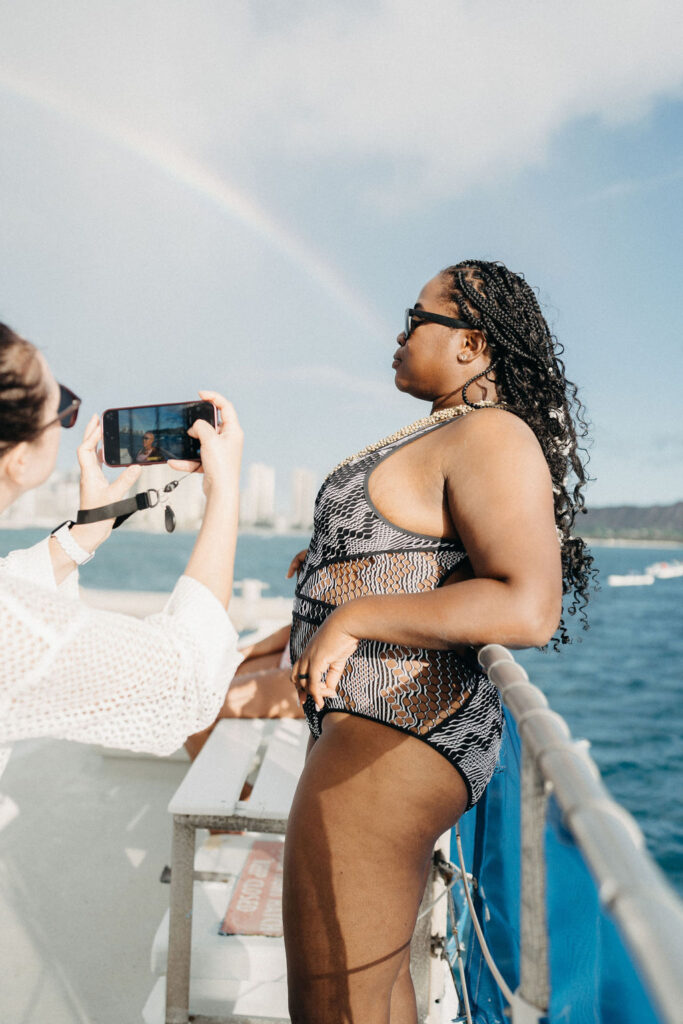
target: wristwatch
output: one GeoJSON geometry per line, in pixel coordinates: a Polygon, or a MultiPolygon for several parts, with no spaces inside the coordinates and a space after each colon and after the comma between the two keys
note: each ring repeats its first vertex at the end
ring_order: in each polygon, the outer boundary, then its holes
{"type": "Polygon", "coordinates": [[[83,565],[90,561],[94,556],[94,552],[90,552],[81,547],[70,534],[70,529],[75,525],[74,521],[68,520],[58,526],[50,533],[58,542],[69,558],[79,566],[83,565]]]}

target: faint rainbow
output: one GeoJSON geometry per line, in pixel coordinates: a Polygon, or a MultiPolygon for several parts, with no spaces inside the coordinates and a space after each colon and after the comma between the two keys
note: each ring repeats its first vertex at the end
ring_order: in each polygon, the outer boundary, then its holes
{"type": "Polygon", "coordinates": [[[384,336],[392,329],[368,303],[364,296],[350,285],[328,259],[272,216],[262,205],[191,156],[166,142],[152,137],[94,112],[73,98],[45,88],[23,77],[3,71],[0,75],[0,89],[44,108],[126,150],[175,181],[218,206],[224,213],[234,218],[287,258],[339,305],[356,325],[363,325],[370,334],[384,336]]]}

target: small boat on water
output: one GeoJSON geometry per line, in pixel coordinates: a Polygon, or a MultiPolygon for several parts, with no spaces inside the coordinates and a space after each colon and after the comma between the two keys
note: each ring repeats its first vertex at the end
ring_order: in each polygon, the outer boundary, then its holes
{"type": "Polygon", "coordinates": [[[653,576],[658,579],[667,579],[679,577],[683,577],[683,562],[679,560],[674,560],[670,562],[662,561],[654,563],[646,568],[645,572],[653,576]]]}
{"type": "Polygon", "coordinates": [[[616,587],[637,586],[652,585],[655,581],[655,575],[648,571],[641,573],[633,571],[627,574],[610,574],[607,578],[607,582],[610,587],[616,587]]]}

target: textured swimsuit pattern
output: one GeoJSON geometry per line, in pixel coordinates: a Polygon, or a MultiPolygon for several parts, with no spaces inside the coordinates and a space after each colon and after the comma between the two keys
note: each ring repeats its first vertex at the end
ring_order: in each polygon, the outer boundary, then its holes
{"type": "MultiPolygon", "coordinates": [[[[440,587],[467,555],[459,541],[431,537],[399,528],[384,518],[370,501],[368,482],[372,471],[385,457],[436,427],[430,426],[338,468],[324,483],[316,499],[313,537],[296,586],[290,647],[293,661],[297,660],[320,625],[338,604],[369,594],[418,593],[440,587]]],[[[326,698],[320,712],[309,696],[304,708],[312,734],[318,738],[325,713],[338,710],[375,720],[420,738],[442,754],[459,771],[467,787],[470,807],[479,800],[494,770],[500,747],[502,715],[498,692],[478,667],[451,651],[412,648],[364,639],[347,663],[334,698],[326,698]]]]}

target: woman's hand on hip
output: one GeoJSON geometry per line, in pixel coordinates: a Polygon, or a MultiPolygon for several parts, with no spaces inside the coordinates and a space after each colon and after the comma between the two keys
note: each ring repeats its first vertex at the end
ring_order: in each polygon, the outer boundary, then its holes
{"type": "Polygon", "coordinates": [[[317,708],[322,709],[324,697],[333,697],[336,693],[338,682],[343,673],[349,658],[357,649],[360,639],[350,633],[345,622],[344,605],[331,613],[317,631],[296,663],[292,666],[291,679],[299,695],[299,700],[302,706],[308,695],[312,696],[317,708]]]}

